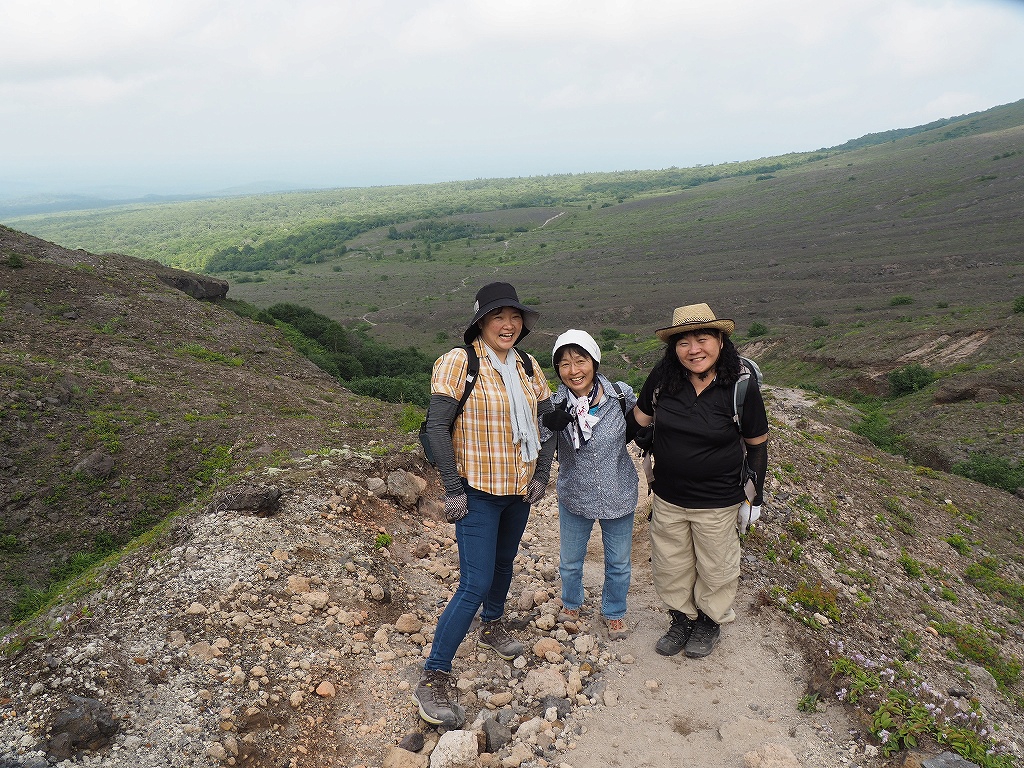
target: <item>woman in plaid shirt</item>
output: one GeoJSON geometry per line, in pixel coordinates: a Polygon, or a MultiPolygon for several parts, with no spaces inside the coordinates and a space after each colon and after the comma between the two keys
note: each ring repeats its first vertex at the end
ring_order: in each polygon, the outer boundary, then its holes
{"type": "Polygon", "coordinates": [[[439,619],[424,672],[413,693],[421,717],[428,723],[457,729],[465,722],[465,711],[458,705],[450,672],[454,656],[482,605],[479,644],[509,661],[524,652],[524,646],[510,635],[503,621],[504,607],[512,579],[513,564],[532,504],[542,499],[548,482],[555,440],[541,446],[538,417],[551,410],[550,389],[536,360],[513,347],[530,332],[539,314],[520,303],[513,285],[498,282],[486,285],[477,292],[473,318],[463,337],[474,348],[481,363],[476,381],[460,415],[456,416],[466,382],[469,358],[466,349],[456,347],[434,362],[426,432],[445,491],[445,515],[455,526],[460,568],[460,584],[439,619]],[[530,357],[533,375],[527,374],[523,356],[530,357]]]}

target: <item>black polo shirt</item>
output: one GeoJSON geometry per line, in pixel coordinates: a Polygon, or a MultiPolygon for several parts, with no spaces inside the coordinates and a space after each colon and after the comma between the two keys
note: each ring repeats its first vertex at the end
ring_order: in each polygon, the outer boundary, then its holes
{"type": "MultiPolygon", "coordinates": [[[[654,492],[668,503],[691,508],[707,508],[724,507],[744,501],[745,495],[740,482],[744,456],[739,434],[733,419],[733,385],[721,386],[716,379],[698,396],[688,379],[679,393],[668,395],[663,389],[658,393],[654,445],[654,492]]],[[[752,438],[768,433],[768,422],[763,400],[755,377],[751,377],[744,402],[741,429],[743,437],[752,438]]],[[[643,413],[653,416],[652,396],[661,379],[657,366],[645,383],[636,404],[643,413]]]]}

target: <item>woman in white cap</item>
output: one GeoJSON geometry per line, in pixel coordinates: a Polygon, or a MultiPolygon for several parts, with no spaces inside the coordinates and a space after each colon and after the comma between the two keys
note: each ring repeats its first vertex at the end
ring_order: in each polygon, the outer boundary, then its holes
{"type": "Polygon", "coordinates": [[[584,559],[595,519],[601,527],[604,553],[604,580],[600,607],[611,639],[621,639],[629,635],[625,618],[631,571],[632,530],[638,495],[638,472],[625,447],[635,431],[632,409],[637,400],[632,389],[623,382],[614,383],[598,372],[602,352],[592,336],[584,331],[572,329],[557,337],[551,360],[561,384],[552,399],[555,408],[543,418],[542,438],[547,439],[548,430],[556,432],[559,463],[557,485],[560,531],[561,621],[578,623],[585,595],[582,579],[584,559]]]}
{"type": "MultiPolygon", "coordinates": [[[[682,651],[690,658],[709,656],[720,639],[720,625],[735,620],[733,606],[740,574],[740,536],[759,515],[767,464],[768,419],[755,375],[749,377],[741,418],[735,418],[734,387],[743,372],[741,360],[729,336],[736,327],[731,319],[718,319],[706,303],[676,308],[670,326],[656,330],[657,337],[666,343],[663,359],[653,369],[640,392],[634,414],[641,429],[653,425],[654,482],[650,530],[653,582],[671,617],[671,626],[655,647],[660,655],[674,655],[682,651]],[[754,475],[752,487],[746,482],[754,475]]],[[[637,444],[645,443],[642,432],[637,444]]]]}
{"type": "Polygon", "coordinates": [[[428,723],[459,729],[466,719],[450,675],[454,657],[480,608],[481,624],[477,644],[510,661],[524,652],[524,646],[512,636],[502,617],[513,574],[513,564],[532,504],[544,497],[555,445],[541,445],[538,417],[551,410],[550,389],[537,360],[513,347],[530,332],[539,314],[521,303],[512,284],[497,282],[482,286],[476,296],[474,315],[464,334],[465,347],[455,348],[437,359],[433,369],[426,432],[445,491],[445,515],[455,526],[460,575],[459,586],[439,618],[422,678],[412,692],[422,718],[428,723]],[[460,414],[458,406],[467,385],[471,350],[479,361],[479,370],[460,414]]]}

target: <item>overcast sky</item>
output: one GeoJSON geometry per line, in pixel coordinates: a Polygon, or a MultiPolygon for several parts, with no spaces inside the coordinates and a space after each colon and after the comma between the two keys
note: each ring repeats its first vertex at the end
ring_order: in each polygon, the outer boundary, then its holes
{"type": "Polygon", "coordinates": [[[816,149],[875,132],[977,111],[1024,98],[1024,2],[1007,0],[210,0],[4,0],[0,17],[0,193],[122,187],[127,192],[204,192],[264,180],[304,187],[385,185],[493,177],[693,166],[816,149]]]}

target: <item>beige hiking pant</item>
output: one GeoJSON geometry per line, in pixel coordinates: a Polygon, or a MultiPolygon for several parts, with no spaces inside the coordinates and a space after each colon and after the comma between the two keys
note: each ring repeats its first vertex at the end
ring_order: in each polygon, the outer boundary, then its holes
{"type": "Polygon", "coordinates": [[[699,609],[717,623],[729,623],[735,620],[733,605],[739,581],[741,550],[736,526],[739,505],[708,509],[685,508],[668,503],[654,494],[650,532],[653,580],[658,595],[668,608],[680,611],[695,620],[699,609]]]}

